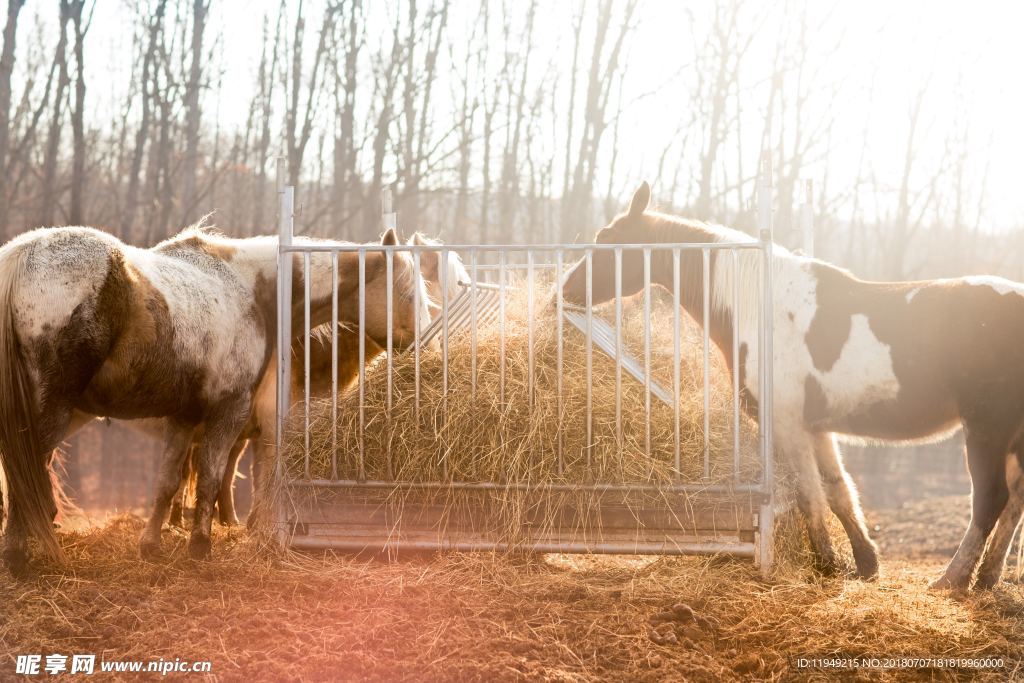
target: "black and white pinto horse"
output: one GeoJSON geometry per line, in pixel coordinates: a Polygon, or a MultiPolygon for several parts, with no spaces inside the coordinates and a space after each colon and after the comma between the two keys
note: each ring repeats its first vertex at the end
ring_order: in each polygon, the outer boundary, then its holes
{"type": "MultiPolygon", "coordinates": [[[[150,249],[136,249],[99,230],[75,227],[41,229],[25,233],[0,248],[0,462],[7,481],[8,509],[4,559],[11,571],[21,571],[27,559],[27,535],[34,535],[50,558],[64,558],[52,525],[62,498],[49,470],[53,450],[78,420],[102,416],[123,419],[166,417],[166,443],[152,516],[139,544],[144,555],[159,549],[161,525],[179,481],[182,459],[196,429],[201,429],[196,515],[189,543],[190,555],[199,558],[209,555],[212,511],[230,448],[250,417],[254,393],[272,354],[276,331],[276,290],[278,247],[276,238],[231,239],[193,228],[150,249]]],[[[310,313],[313,326],[330,320],[333,276],[330,253],[310,254],[310,313]]],[[[367,316],[383,316],[385,307],[370,303],[384,300],[386,274],[384,253],[366,253],[367,316]]],[[[354,307],[358,290],[358,257],[354,252],[338,254],[338,305],[354,307]]],[[[303,258],[294,255],[293,316],[297,328],[303,318],[303,258]]],[[[415,337],[412,314],[394,316],[395,346],[410,344],[415,337]]],[[[395,254],[395,274],[409,272],[401,281],[423,289],[408,254],[395,254]]],[[[393,230],[381,239],[384,245],[398,244],[393,230]]]]}
{"type": "MultiPolygon", "coordinates": [[[[830,264],[775,248],[772,262],[774,298],[774,362],[773,421],[776,457],[790,465],[797,475],[797,498],[819,568],[828,574],[840,570],[825,524],[828,508],[840,519],[851,542],[858,576],[869,579],[878,575],[877,549],[868,534],[858,497],[837,450],[837,436],[877,442],[902,443],[939,439],[963,427],[972,489],[972,520],[951,563],[932,587],[966,589],[984,553],[974,586],[986,589],[999,581],[1014,531],[1024,509],[1024,343],[1024,285],[988,276],[912,282],[868,282],[830,264]]],[[[762,254],[743,250],[734,269],[732,255],[710,252],[711,313],[709,334],[732,370],[732,321],[738,317],[740,390],[745,411],[756,416],[758,396],[757,316],[762,254]],[[732,295],[734,279],[739,278],[740,310],[733,310],[732,295]]],[[[647,211],[651,190],[645,182],[636,192],[628,210],[599,232],[595,241],[606,244],[738,242],[752,239],[735,230],[647,211]]],[[[696,321],[702,320],[703,260],[699,251],[682,251],[682,305],[696,321]]],[[[592,283],[594,304],[615,298],[613,253],[602,251],[593,253],[592,283]]],[[[642,252],[626,249],[622,257],[622,295],[636,294],[643,286],[642,252]]],[[[581,305],[586,299],[586,269],[579,264],[565,277],[564,299],[581,305]]],[[[672,291],[673,271],[670,253],[652,252],[651,281],[672,291]]]]}

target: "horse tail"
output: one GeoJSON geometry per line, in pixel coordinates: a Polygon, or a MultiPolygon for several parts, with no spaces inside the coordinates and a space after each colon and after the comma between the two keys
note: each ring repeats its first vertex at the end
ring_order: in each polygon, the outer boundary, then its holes
{"type": "Polygon", "coordinates": [[[44,552],[56,561],[63,561],[64,555],[54,532],[53,520],[63,496],[55,493],[49,457],[44,454],[39,425],[39,408],[34,385],[17,332],[14,307],[14,294],[26,268],[28,252],[26,243],[7,250],[0,258],[0,464],[7,483],[8,526],[19,521],[27,532],[38,540],[44,552]]]}

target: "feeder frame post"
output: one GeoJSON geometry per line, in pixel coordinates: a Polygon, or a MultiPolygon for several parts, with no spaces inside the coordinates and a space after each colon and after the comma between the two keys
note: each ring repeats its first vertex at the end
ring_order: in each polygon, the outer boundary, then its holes
{"type": "Polygon", "coordinates": [[[382,190],[381,197],[382,225],[385,231],[390,228],[397,230],[397,212],[394,211],[393,204],[393,194],[390,187],[386,187],[382,190]]]}
{"type": "Polygon", "coordinates": [[[800,226],[802,237],[802,250],[808,256],[814,256],[815,244],[814,222],[813,209],[813,180],[807,179],[805,182],[805,194],[804,201],[800,207],[800,226]]]}
{"type": "MultiPolygon", "coordinates": [[[[294,186],[287,185],[286,163],[284,157],[278,157],[276,170],[279,201],[279,237],[277,287],[278,302],[276,351],[277,371],[277,417],[275,447],[276,454],[274,473],[280,483],[284,480],[283,449],[284,431],[289,411],[291,379],[292,291],[293,254],[285,249],[292,246],[294,233],[294,186]]],[[[278,501],[272,515],[276,519],[278,540],[283,543],[287,541],[286,513],[282,501],[278,501]]]]}
{"type": "Polygon", "coordinates": [[[772,407],[773,365],[772,335],[774,318],[772,286],[773,264],[773,193],[772,176],[773,172],[770,152],[765,150],[762,156],[758,186],[759,236],[763,251],[762,268],[762,314],[759,334],[761,338],[760,349],[762,356],[759,360],[760,382],[759,421],[761,441],[763,489],[765,500],[761,505],[758,520],[758,546],[756,560],[763,575],[768,576],[771,572],[774,559],[774,457],[772,431],[773,426],[772,407]]]}

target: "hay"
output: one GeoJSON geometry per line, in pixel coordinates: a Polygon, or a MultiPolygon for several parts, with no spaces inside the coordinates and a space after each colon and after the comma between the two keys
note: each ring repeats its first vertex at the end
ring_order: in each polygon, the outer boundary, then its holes
{"type": "MultiPolygon", "coordinates": [[[[948,557],[908,560],[887,557],[878,583],[816,578],[809,570],[765,582],[748,562],[718,562],[707,558],[539,557],[450,553],[385,562],[327,554],[308,555],[264,550],[239,530],[216,529],[212,562],[190,562],[181,531],[164,531],[167,559],[157,564],[137,560],[136,543],[144,520],[125,515],[96,530],[58,534],[70,561],[65,569],[41,560],[36,575],[17,581],[0,571],[0,679],[12,677],[15,654],[95,653],[105,659],[210,659],[216,680],[500,681],[507,680],[611,681],[792,679],[835,677],[836,671],[796,669],[796,659],[835,656],[964,656],[1005,658],[1003,669],[908,669],[838,674],[872,680],[1008,680],[1021,676],[1024,659],[1024,593],[1018,584],[964,597],[926,590],[948,557]],[[648,635],[649,619],[677,603],[686,603],[705,621],[697,628],[683,627],[675,643],[656,644],[648,635]]],[[[884,546],[889,521],[874,517],[884,546]]]]}
{"type": "MultiPolygon", "coordinates": [[[[529,391],[529,311],[523,287],[508,293],[504,357],[501,352],[501,323],[496,319],[477,330],[476,388],[474,393],[471,334],[465,329],[450,339],[446,391],[444,386],[442,355],[438,347],[421,352],[419,407],[416,402],[414,353],[397,354],[393,361],[392,407],[387,407],[387,366],[383,359],[367,368],[365,384],[365,431],[360,431],[359,394],[355,388],[339,397],[337,462],[341,479],[359,477],[359,434],[365,434],[364,477],[408,481],[461,481],[662,483],[703,480],[703,363],[699,331],[684,323],[681,371],[680,430],[681,468],[674,470],[674,410],[652,397],[651,454],[645,454],[645,394],[643,385],[622,371],[622,445],[616,440],[615,362],[594,347],[592,376],[593,440],[588,450],[586,440],[586,347],[584,335],[565,322],[563,361],[563,403],[560,412],[557,391],[557,331],[554,306],[537,304],[533,316],[534,346],[534,391],[529,391]],[[557,456],[561,434],[563,458],[561,471],[557,456]]],[[[733,391],[721,356],[712,348],[710,434],[710,482],[728,481],[733,473],[733,391]]],[[[673,383],[673,313],[671,304],[658,295],[652,306],[652,378],[670,391],[673,383]]],[[[330,478],[333,456],[330,400],[312,401],[310,471],[313,478],[330,478]]],[[[761,475],[756,449],[756,425],[743,416],[740,427],[742,479],[750,481],[761,475]]],[[[643,327],[641,302],[632,300],[623,311],[624,346],[642,360],[643,327]]],[[[305,459],[303,432],[304,408],[301,404],[294,409],[289,454],[292,474],[303,475],[305,459]]],[[[613,308],[606,306],[595,314],[609,316],[613,308]]]]}
{"type": "MultiPolygon", "coordinates": [[[[715,484],[735,481],[733,390],[725,364],[716,350],[711,348],[708,476],[704,457],[703,344],[700,328],[683,321],[679,411],[679,468],[675,466],[675,410],[651,396],[650,453],[645,446],[646,395],[644,385],[623,371],[621,383],[622,439],[616,438],[616,362],[594,347],[592,379],[592,439],[587,446],[586,336],[565,322],[563,336],[562,402],[558,399],[557,311],[540,296],[532,316],[523,287],[508,292],[503,354],[502,325],[498,318],[477,327],[474,389],[473,337],[467,328],[452,334],[448,346],[447,386],[441,349],[433,348],[421,351],[418,405],[414,353],[398,354],[393,359],[390,409],[388,405],[388,368],[384,358],[367,367],[364,385],[364,429],[360,429],[360,394],[355,387],[338,397],[336,451],[330,399],[312,400],[307,460],[304,404],[295,406],[286,439],[285,463],[291,478],[331,479],[335,466],[341,479],[396,480],[402,482],[501,482],[531,486],[486,496],[443,488],[415,491],[415,505],[441,505],[450,519],[470,520],[476,531],[514,547],[540,537],[554,538],[564,509],[591,511],[609,503],[614,494],[587,489],[587,484],[653,485],[653,491],[625,495],[611,502],[631,509],[690,505],[665,489],[668,484],[715,484]],[[568,490],[537,492],[537,485],[567,485],[568,490]],[[530,321],[533,335],[533,390],[530,384],[530,321]]],[[[673,306],[668,298],[658,294],[652,299],[651,379],[671,391],[674,371],[673,306]]],[[[741,415],[739,426],[739,481],[754,482],[761,477],[756,423],[741,415]]],[[[645,340],[642,301],[635,299],[624,305],[623,337],[625,349],[642,360],[645,340]]],[[[583,513],[572,518],[582,536],[609,539],[601,523],[583,513]]],[[[397,519],[413,500],[412,488],[398,488],[388,501],[397,519]]],[[[612,304],[594,312],[614,319],[612,304]]]]}

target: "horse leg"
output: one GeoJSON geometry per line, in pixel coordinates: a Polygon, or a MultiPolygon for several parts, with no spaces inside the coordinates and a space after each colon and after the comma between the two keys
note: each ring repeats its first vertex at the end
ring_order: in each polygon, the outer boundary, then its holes
{"type": "Polygon", "coordinates": [[[230,449],[240,435],[249,417],[251,401],[247,396],[218,407],[214,414],[207,416],[205,424],[205,436],[199,450],[197,479],[195,516],[189,542],[189,554],[194,559],[204,559],[210,556],[213,508],[226,468],[230,449]]]}
{"type": "Polygon", "coordinates": [[[230,450],[224,475],[221,481],[221,485],[217,500],[218,516],[221,524],[227,526],[237,525],[238,521],[234,507],[233,492],[234,481],[237,471],[237,465],[239,461],[247,443],[247,439],[240,438],[235,441],[230,450]]]}
{"type": "Polygon", "coordinates": [[[820,433],[815,436],[815,453],[818,467],[822,477],[829,506],[841,522],[849,538],[853,552],[859,578],[868,579],[876,578],[878,574],[878,564],[877,547],[869,536],[856,488],[844,467],[834,437],[828,433],[820,433]]]}
{"type": "Polygon", "coordinates": [[[188,456],[183,459],[178,487],[172,499],[168,523],[172,526],[183,528],[185,524],[183,520],[187,494],[188,483],[192,470],[192,454],[196,447],[194,443],[189,448],[188,456]]]}
{"type": "Polygon", "coordinates": [[[139,543],[140,555],[145,558],[154,557],[159,553],[161,529],[172,500],[178,491],[182,478],[182,466],[191,443],[194,426],[178,423],[169,419],[166,434],[165,445],[157,480],[153,508],[139,543]]]}
{"type": "Polygon", "coordinates": [[[251,531],[260,527],[266,522],[267,508],[268,490],[268,472],[272,472],[275,446],[266,442],[261,436],[251,440],[252,448],[251,474],[252,478],[252,505],[246,522],[247,528],[251,531]]]}
{"type": "Polygon", "coordinates": [[[1006,505],[1009,495],[1006,478],[1005,465],[1010,439],[997,431],[965,423],[967,460],[972,486],[972,514],[969,526],[954,556],[941,577],[931,584],[932,589],[966,589],[991,532],[1006,505]]]}
{"type": "Polygon", "coordinates": [[[1024,476],[1019,453],[1014,453],[1008,458],[1006,467],[1008,488],[1010,492],[1008,501],[996,524],[995,530],[990,540],[982,561],[975,584],[975,588],[986,589],[994,587],[999,581],[1002,575],[1007,555],[1018,524],[1024,511],[1024,476]]]}
{"type": "MultiPolygon", "coordinates": [[[[49,482],[39,494],[49,515],[49,525],[53,523],[59,510],[58,501],[62,494],[54,490],[54,481],[49,470],[54,450],[62,439],[70,424],[72,411],[70,407],[45,402],[39,418],[38,429],[41,450],[29,465],[43,470],[31,478],[49,482]]],[[[22,508],[25,504],[9,489],[7,493],[8,515],[3,553],[4,564],[13,575],[18,576],[22,574],[28,562],[28,542],[29,525],[22,508]]]]}
{"type": "Polygon", "coordinates": [[[797,437],[780,443],[780,449],[785,458],[791,463],[796,475],[796,493],[797,503],[805,522],[816,569],[826,576],[838,574],[841,568],[835,554],[826,523],[826,515],[829,508],[815,456],[815,447],[812,434],[802,433],[797,437]]]}

